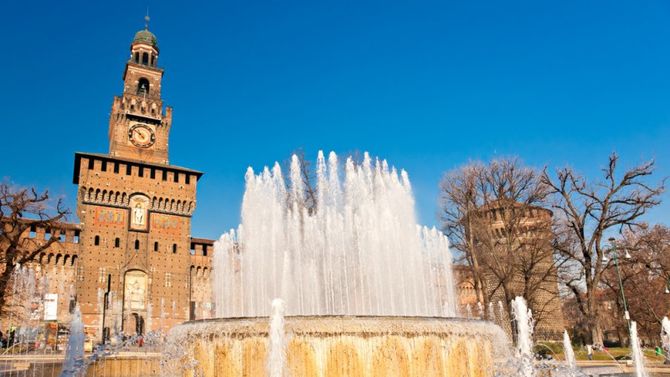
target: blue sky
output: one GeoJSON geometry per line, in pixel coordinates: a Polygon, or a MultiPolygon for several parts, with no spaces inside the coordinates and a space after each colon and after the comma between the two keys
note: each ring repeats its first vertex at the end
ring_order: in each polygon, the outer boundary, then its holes
{"type": "MultiPolygon", "coordinates": [[[[151,29],[158,37],[161,50],[160,65],[166,69],[162,97],[175,110],[170,145],[171,163],[205,171],[199,187],[198,206],[193,222],[193,236],[213,237],[238,224],[245,169],[285,160],[295,149],[302,148],[310,158],[320,149],[345,154],[354,151],[369,151],[408,171],[415,190],[419,218],[423,223],[436,224],[438,181],[444,172],[472,160],[517,155],[532,166],[571,166],[591,178],[604,166],[608,154],[617,150],[625,167],[654,158],[657,162],[657,180],[670,173],[670,22],[670,3],[662,1],[486,1],[240,1],[128,1],[4,2],[0,12],[0,37],[3,53],[0,62],[0,121],[3,137],[0,176],[19,185],[33,185],[65,197],[73,209],[75,192],[71,179],[74,151],[107,152],[107,128],[112,96],[122,93],[121,77],[133,34],[142,27],[147,4],[151,8],[151,29]]],[[[646,217],[649,222],[668,222],[670,195],[664,195],[666,203],[646,217]]]]}

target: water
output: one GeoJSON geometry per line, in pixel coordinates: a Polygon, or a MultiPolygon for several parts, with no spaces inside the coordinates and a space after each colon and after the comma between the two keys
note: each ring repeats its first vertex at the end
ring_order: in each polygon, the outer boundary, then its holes
{"type": "Polygon", "coordinates": [[[630,325],[630,335],[633,361],[635,368],[636,377],[648,377],[647,373],[644,366],[644,357],[641,348],[638,336],[637,329],[637,323],[633,320],[630,325]]]}
{"type": "Polygon", "coordinates": [[[663,347],[665,354],[666,359],[668,359],[670,354],[670,321],[667,316],[662,319],[661,342],[662,340],[663,347]]]}
{"type": "Polygon", "coordinates": [[[270,331],[269,335],[270,341],[270,347],[268,367],[270,377],[283,377],[285,368],[286,356],[286,343],[284,325],[284,319],[285,305],[282,299],[274,299],[272,303],[272,313],[270,321],[270,331]]]}
{"type": "Polygon", "coordinates": [[[84,343],[85,337],[84,332],[84,328],[79,307],[76,306],[70,325],[70,332],[64,361],[60,377],[73,377],[79,375],[84,366],[84,343]]]}
{"type": "Polygon", "coordinates": [[[249,167],[246,176],[246,189],[242,204],[242,223],[239,228],[222,235],[215,245],[213,286],[215,294],[216,316],[224,317],[270,316],[269,304],[273,298],[280,297],[287,303],[287,315],[322,315],[341,314],[356,315],[455,316],[455,297],[447,238],[436,229],[417,226],[412,190],[407,174],[389,166],[386,161],[374,160],[366,153],[360,165],[348,158],[343,166],[332,151],[327,158],[319,151],[316,166],[315,210],[309,209],[298,158],[293,156],[287,179],[277,163],[257,174],[249,167]]]}
{"type": "Polygon", "coordinates": [[[574,352],[568,332],[564,329],[563,340],[563,344],[565,359],[566,362],[570,368],[576,368],[577,364],[576,365],[576,360],[574,352]]]}
{"type": "Polygon", "coordinates": [[[520,374],[525,377],[530,377],[534,376],[533,357],[533,344],[532,340],[534,324],[531,310],[527,308],[527,303],[523,297],[517,297],[511,302],[512,312],[516,324],[517,346],[516,344],[517,356],[521,364],[519,370],[520,374]]]}
{"type": "Polygon", "coordinates": [[[497,323],[497,321],[493,304],[492,302],[489,302],[488,307],[488,311],[487,315],[488,317],[487,319],[492,322],[497,323]]]}

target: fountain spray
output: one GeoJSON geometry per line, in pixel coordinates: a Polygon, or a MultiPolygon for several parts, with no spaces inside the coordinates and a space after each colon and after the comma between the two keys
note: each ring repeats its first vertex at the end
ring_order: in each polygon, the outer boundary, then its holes
{"type": "Polygon", "coordinates": [[[647,373],[644,366],[644,357],[641,348],[638,336],[637,329],[637,324],[635,321],[631,321],[630,328],[630,335],[634,366],[635,366],[636,377],[648,377],[647,373]]]}
{"type": "Polygon", "coordinates": [[[574,352],[568,332],[564,329],[563,340],[563,344],[565,360],[569,367],[572,369],[576,368],[576,360],[574,352]]]}
{"type": "Polygon", "coordinates": [[[670,321],[667,316],[662,319],[661,342],[662,340],[663,347],[665,354],[665,358],[668,359],[668,355],[670,355],[670,321]]]}
{"type": "Polygon", "coordinates": [[[489,302],[488,307],[488,320],[495,323],[497,321],[496,318],[494,307],[492,302],[489,302]]]}
{"type": "Polygon", "coordinates": [[[527,308],[527,303],[523,297],[516,297],[511,303],[513,315],[516,323],[517,331],[517,353],[518,357],[521,361],[520,374],[525,377],[531,377],[534,375],[533,360],[533,347],[532,338],[534,325],[531,310],[527,308]]]}
{"type": "Polygon", "coordinates": [[[270,348],[268,364],[268,375],[271,377],[282,377],[284,374],[286,355],[286,345],[284,327],[284,322],[285,304],[283,300],[279,298],[275,298],[272,302],[272,313],[270,323],[270,331],[269,335],[270,339],[270,348]]]}
{"type": "Polygon", "coordinates": [[[67,348],[62,370],[60,377],[73,377],[78,375],[84,366],[84,329],[78,304],[75,308],[70,325],[70,331],[67,348]]]}

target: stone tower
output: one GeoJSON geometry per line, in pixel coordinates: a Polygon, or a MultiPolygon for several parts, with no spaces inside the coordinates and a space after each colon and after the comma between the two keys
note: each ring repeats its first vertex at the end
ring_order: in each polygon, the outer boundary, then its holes
{"type": "Polygon", "coordinates": [[[131,53],[123,74],[124,86],[123,95],[114,98],[109,124],[110,156],[135,159],[148,162],[168,164],[168,140],[172,117],[172,109],[167,106],[163,112],[161,93],[161,82],[164,70],[157,66],[159,51],[156,36],[146,29],[137,32],[130,47],[131,53]]]}
{"type": "Polygon", "coordinates": [[[73,182],[79,186],[77,210],[81,225],[81,247],[78,264],[76,292],[86,326],[100,340],[102,333],[111,334],[121,331],[127,335],[142,334],[151,330],[166,329],[194,316],[190,313],[198,303],[191,293],[193,270],[198,270],[194,243],[191,239],[191,217],[195,209],[197,182],[203,173],[168,164],[168,143],[172,117],[171,108],[162,106],[161,81],[164,71],[157,66],[159,53],[156,36],[146,28],[136,33],[130,47],[131,54],[123,74],[123,94],[114,98],[109,121],[109,154],[75,153],[73,182]]]}

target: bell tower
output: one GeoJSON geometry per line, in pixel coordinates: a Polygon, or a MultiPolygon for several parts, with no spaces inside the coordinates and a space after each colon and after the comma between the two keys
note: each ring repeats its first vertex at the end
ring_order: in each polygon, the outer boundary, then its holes
{"type": "Polygon", "coordinates": [[[168,164],[168,141],[172,118],[172,108],[168,107],[163,109],[161,94],[161,82],[163,74],[163,69],[157,66],[159,50],[156,36],[148,30],[148,18],[144,29],[137,32],[130,46],[131,53],[123,74],[124,88],[122,95],[114,97],[109,124],[110,157],[115,157],[132,159],[151,163],[168,164]]]}

